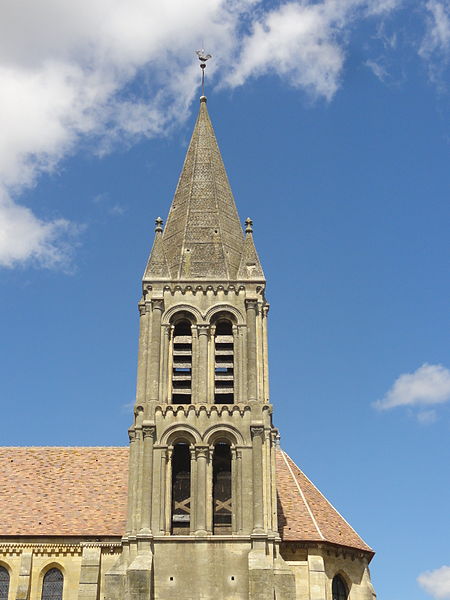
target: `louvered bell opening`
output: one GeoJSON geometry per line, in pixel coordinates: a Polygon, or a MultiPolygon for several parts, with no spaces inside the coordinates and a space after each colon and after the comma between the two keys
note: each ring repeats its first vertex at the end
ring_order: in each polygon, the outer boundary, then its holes
{"type": "Polygon", "coordinates": [[[174,330],[173,347],[172,395],[172,404],[190,404],[192,395],[192,343],[191,326],[188,321],[182,321],[177,323],[174,330]]]}
{"type": "Polygon", "coordinates": [[[234,348],[232,326],[229,321],[219,321],[216,326],[215,337],[215,365],[214,388],[214,400],[215,404],[230,404],[234,402],[234,348]]]}
{"type": "Polygon", "coordinates": [[[232,526],[232,488],[231,465],[231,453],[230,446],[225,443],[219,443],[214,446],[213,463],[213,534],[230,534],[232,526]]]}
{"type": "Polygon", "coordinates": [[[172,458],[172,501],[171,524],[171,533],[175,535],[185,535],[189,534],[190,527],[191,505],[191,483],[190,452],[187,444],[175,444],[172,458]]]}

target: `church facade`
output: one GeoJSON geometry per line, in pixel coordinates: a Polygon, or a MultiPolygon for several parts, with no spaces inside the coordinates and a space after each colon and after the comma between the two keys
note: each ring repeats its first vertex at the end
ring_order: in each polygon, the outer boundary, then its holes
{"type": "Polygon", "coordinates": [[[142,282],[136,403],[133,423],[129,430],[130,448],[0,448],[0,600],[375,600],[369,572],[373,552],[279,446],[278,433],[272,422],[273,408],[269,398],[267,325],[269,308],[265,295],[265,276],[253,241],[252,222],[248,218],[243,231],[207,109],[206,98],[201,96],[198,116],[165,228],[160,218],[156,220],[155,238],[142,282]]]}

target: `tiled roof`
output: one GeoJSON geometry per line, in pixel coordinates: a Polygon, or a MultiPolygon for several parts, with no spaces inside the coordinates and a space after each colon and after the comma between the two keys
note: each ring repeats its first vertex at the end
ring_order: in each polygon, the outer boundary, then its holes
{"type": "MultiPolygon", "coordinates": [[[[0,447],[0,536],[121,536],[125,532],[128,466],[128,447],[0,447]]],[[[279,529],[283,541],[325,541],[370,552],[371,550],[287,455],[281,451],[277,451],[277,480],[279,529]]]]}
{"type": "Polygon", "coordinates": [[[0,536],[58,536],[62,535],[113,536],[122,536],[125,531],[127,496],[128,447],[1,447],[0,455],[0,536]]]}
{"type": "Polygon", "coordinates": [[[279,531],[283,541],[325,541],[366,551],[373,553],[372,549],[366,544],[346,521],[304,474],[286,453],[280,450],[276,455],[277,475],[278,508],[279,531]]]}

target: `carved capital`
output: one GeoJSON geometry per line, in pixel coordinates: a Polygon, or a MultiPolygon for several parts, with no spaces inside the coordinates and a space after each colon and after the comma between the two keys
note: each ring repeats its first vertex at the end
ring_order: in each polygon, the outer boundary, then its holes
{"type": "Polygon", "coordinates": [[[151,301],[152,309],[153,311],[158,310],[162,312],[164,309],[164,300],[160,299],[152,299],[151,301]]]}
{"type": "Polygon", "coordinates": [[[143,438],[150,438],[154,439],[156,431],[156,427],[154,425],[144,424],[143,424],[142,428],[143,438]]]}
{"type": "Polygon", "coordinates": [[[269,312],[270,305],[267,303],[262,306],[262,311],[263,317],[267,317],[267,316],[269,312]]]}
{"type": "Polygon", "coordinates": [[[140,316],[144,316],[147,312],[147,306],[144,302],[138,304],[138,308],[140,315],[140,316]]]}
{"type": "Polygon", "coordinates": [[[259,437],[264,440],[264,435],[265,429],[264,431],[264,426],[260,425],[253,425],[250,427],[251,431],[252,438],[259,437]]]}
{"type": "Polygon", "coordinates": [[[134,428],[129,428],[128,430],[128,434],[130,443],[131,443],[135,442],[136,438],[136,432],[134,428]]]}
{"type": "Polygon", "coordinates": [[[209,331],[209,325],[207,324],[203,324],[201,325],[197,325],[198,333],[199,336],[204,336],[208,335],[209,331]]]}
{"type": "Polygon", "coordinates": [[[167,462],[170,462],[172,458],[173,452],[173,446],[167,446],[165,454],[167,462]]]}
{"type": "Polygon", "coordinates": [[[208,446],[204,445],[199,445],[195,447],[196,459],[207,459],[209,458],[210,450],[208,446]]]}
{"type": "Polygon", "coordinates": [[[246,310],[253,310],[256,312],[257,312],[258,306],[258,301],[255,299],[246,299],[245,302],[246,310]]]}

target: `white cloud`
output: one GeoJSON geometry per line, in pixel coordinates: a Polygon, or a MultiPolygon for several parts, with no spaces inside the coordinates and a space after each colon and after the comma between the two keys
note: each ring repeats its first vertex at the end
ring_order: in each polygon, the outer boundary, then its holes
{"type": "Polygon", "coordinates": [[[381,63],[376,61],[377,60],[368,59],[365,64],[381,82],[385,82],[389,78],[389,74],[386,69],[381,63]]]}
{"type": "Polygon", "coordinates": [[[438,600],[450,599],[450,566],[444,566],[432,571],[427,571],[418,576],[418,581],[419,583],[426,592],[438,600]]]}
{"type": "Polygon", "coordinates": [[[446,86],[442,76],[450,60],[450,8],[448,4],[438,0],[430,0],[424,4],[427,12],[426,21],[426,32],[419,49],[419,55],[427,61],[430,80],[440,88],[444,90],[446,86]]]}
{"type": "MultiPolygon", "coordinates": [[[[412,406],[423,407],[437,405],[450,401],[450,371],[441,365],[435,365],[425,364],[412,373],[406,373],[399,376],[385,396],[373,405],[380,410],[385,410],[400,406],[412,406]]],[[[434,415],[426,410],[419,419],[423,422],[430,421],[434,415]]]]}
{"type": "Polygon", "coordinates": [[[242,84],[247,79],[273,70],[289,80],[292,85],[305,89],[317,97],[332,98],[340,84],[344,64],[348,29],[359,19],[376,18],[394,9],[400,0],[332,0],[287,2],[268,12],[261,0],[167,0],[160,2],[145,0],[79,0],[71,3],[58,0],[17,0],[0,4],[0,191],[2,200],[0,204],[0,265],[11,266],[33,259],[47,266],[64,264],[67,249],[61,245],[61,230],[74,231],[66,221],[47,222],[13,202],[22,190],[35,184],[42,173],[51,171],[86,138],[99,154],[109,151],[115,142],[132,142],[136,137],[162,135],[186,116],[199,79],[199,70],[192,54],[205,35],[205,45],[215,55],[208,68],[208,77],[220,82],[219,67],[225,64],[223,84],[233,87],[242,84]],[[229,75],[231,64],[237,67],[229,75]]]}
{"type": "Polygon", "coordinates": [[[423,40],[419,51],[422,56],[428,57],[435,52],[441,52],[445,54],[450,50],[450,6],[438,0],[429,0],[426,4],[426,8],[428,12],[426,34],[423,40]]]}
{"type": "Polygon", "coordinates": [[[232,72],[225,82],[232,86],[242,85],[248,78],[271,72],[287,78],[293,86],[305,89],[314,96],[331,99],[339,88],[345,57],[345,41],[349,28],[357,20],[391,11],[399,4],[398,0],[375,0],[371,1],[355,0],[325,0],[319,3],[289,2],[272,11],[265,13],[252,23],[251,33],[243,41],[240,55],[232,72]]]}

